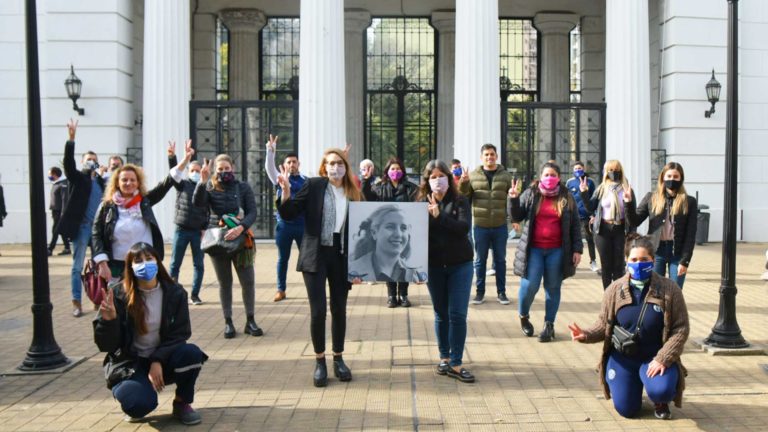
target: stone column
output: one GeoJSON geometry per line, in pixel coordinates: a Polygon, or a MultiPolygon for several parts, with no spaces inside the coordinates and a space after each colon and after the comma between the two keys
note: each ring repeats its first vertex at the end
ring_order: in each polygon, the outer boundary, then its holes
{"type": "Polygon", "coordinates": [[[541,102],[568,102],[570,98],[570,31],[578,24],[578,16],[567,13],[549,13],[543,12],[535,15],[533,22],[535,27],[540,31],[542,52],[541,81],[541,102]]]}
{"type": "Polygon", "coordinates": [[[454,157],[454,122],[455,48],[456,13],[452,11],[436,11],[432,13],[431,24],[438,32],[439,39],[438,44],[439,49],[438,56],[437,121],[437,158],[449,164],[454,157]]]}
{"type": "MultiPolygon", "coordinates": [[[[146,185],[152,187],[169,173],[166,154],[166,144],[168,140],[176,140],[177,149],[183,149],[183,143],[189,135],[189,102],[191,97],[190,28],[190,0],[145,1],[144,18],[143,104],[143,166],[146,176],[146,185]]],[[[171,239],[173,232],[173,199],[165,199],[153,208],[157,220],[166,239],[171,239]]]]}
{"type": "Polygon", "coordinates": [[[259,59],[260,55],[259,32],[266,22],[266,16],[259,9],[225,9],[220,12],[221,19],[229,31],[229,96],[230,100],[259,100],[260,79],[259,72],[259,59]]]}
{"type": "Polygon", "coordinates": [[[454,133],[454,156],[472,169],[480,164],[480,147],[485,143],[492,143],[500,150],[499,53],[498,10],[498,0],[456,0],[455,68],[454,133]]]}
{"type": "Polygon", "coordinates": [[[299,97],[299,155],[302,162],[302,171],[309,175],[316,175],[324,149],[329,147],[344,148],[346,141],[344,22],[344,0],[302,0],[300,16],[301,27],[300,64],[301,75],[299,97]]]}
{"type": "Polygon", "coordinates": [[[605,24],[603,16],[583,16],[581,21],[581,102],[590,103],[594,102],[598,103],[603,102],[604,97],[605,77],[605,24]]]}
{"type": "Polygon", "coordinates": [[[370,25],[371,17],[370,12],[360,9],[346,11],[344,24],[345,32],[345,52],[346,86],[346,142],[351,145],[349,156],[351,162],[356,172],[360,162],[364,157],[365,130],[364,125],[366,116],[365,109],[365,88],[366,84],[364,79],[365,57],[364,51],[365,45],[365,31],[370,25]]]}
{"type": "Polygon", "coordinates": [[[650,148],[651,141],[650,120],[649,32],[648,3],[644,0],[606,0],[606,51],[605,94],[607,112],[606,159],[618,159],[622,163],[628,178],[637,196],[642,197],[650,188],[651,179],[650,148]]]}

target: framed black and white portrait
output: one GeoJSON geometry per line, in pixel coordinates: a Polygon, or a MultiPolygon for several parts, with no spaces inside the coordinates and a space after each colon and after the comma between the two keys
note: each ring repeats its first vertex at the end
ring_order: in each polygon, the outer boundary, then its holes
{"type": "Polygon", "coordinates": [[[363,281],[392,282],[426,282],[428,261],[428,215],[426,203],[368,202],[350,202],[349,207],[349,244],[348,279],[351,281],[357,278],[363,281]]]}

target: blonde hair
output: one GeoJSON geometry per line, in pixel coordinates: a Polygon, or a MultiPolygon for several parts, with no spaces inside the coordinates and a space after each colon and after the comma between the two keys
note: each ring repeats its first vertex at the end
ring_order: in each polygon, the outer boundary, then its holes
{"type": "MultiPolygon", "coordinates": [[[[215,171],[216,165],[220,162],[226,162],[230,164],[232,168],[232,171],[234,171],[235,164],[234,164],[233,160],[229,155],[225,154],[218,154],[214,160],[213,167],[215,171]]],[[[223,191],[224,189],[220,182],[219,184],[217,173],[213,171],[210,175],[210,180],[213,186],[216,191],[223,191]]]]}
{"type": "Polygon", "coordinates": [[[681,185],[674,198],[672,206],[669,213],[673,216],[688,213],[687,196],[686,190],[683,184],[684,180],[684,172],[682,166],[675,162],[668,162],[663,168],[658,176],[657,187],[651,198],[651,212],[655,215],[659,215],[664,212],[666,205],[666,195],[664,181],[665,173],[671,170],[675,170],[680,173],[681,185]]]}
{"type": "Polygon", "coordinates": [[[345,167],[345,174],[342,180],[342,184],[345,195],[349,201],[361,201],[363,200],[361,192],[355,183],[352,178],[352,172],[348,161],[342,150],[337,148],[329,148],[324,151],[321,163],[318,169],[319,176],[328,178],[326,167],[326,157],[331,154],[335,154],[341,158],[345,167]]]}
{"type": "Polygon", "coordinates": [[[126,171],[131,171],[136,175],[137,179],[139,193],[142,197],[146,196],[147,192],[145,184],[145,176],[141,167],[131,164],[126,164],[116,170],[109,179],[105,189],[102,201],[106,203],[113,203],[113,196],[115,192],[119,191],[119,179],[121,174],[126,171]]]}
{"type": "Polygon", "coordinates": [[[620,183],[623,189],[625,190],[629,188],[629,183],[622,166],[618,160],[609,160],[604,163],[602,182],[596,190],[596,193],[599,198],[602,198],[604,192],[610,185],[617,184],[608,178],[608,172],[610,171],[619,172],[623,175],[620,183]]]}

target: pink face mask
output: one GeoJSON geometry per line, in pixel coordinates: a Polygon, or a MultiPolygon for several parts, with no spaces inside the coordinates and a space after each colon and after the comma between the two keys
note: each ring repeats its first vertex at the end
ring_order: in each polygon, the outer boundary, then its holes
{"type": "Polygon", "coordinates": [[[443,176],[443,177],[434,178],[429,180],[429,184],[432,191],[439,194],[442,194],[446,192],[448,188],[448,178],[443,176]]]}
{"type": "Polygon", "coordinates": [[[559,178],[557,177],[545,177],[540,180],[540,183],[544,189],[548,190],[552,190],[556,188],[559,184],[559,178]]]}
{"type": "Polygon", "coordinates": [[[388,172],[388,174],[389,178],[394,181],[398,181],[403,177],[403,173],[402,171],[392,170],[388,172]]]}

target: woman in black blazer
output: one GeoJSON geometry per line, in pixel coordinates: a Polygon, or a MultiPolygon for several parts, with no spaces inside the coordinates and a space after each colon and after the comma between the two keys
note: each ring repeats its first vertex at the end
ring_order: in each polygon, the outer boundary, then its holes
{"type": "Polygon", "coordinates": [[[279,215],[286,220],[291,220],[305,213],[305,229],[296,270],[302,272],[308,295],[311,313],[311,335],[316,358],[316,364],[313,378],[315,387],[324,387],[327,383],[327,369],[325,359],[326,279],[329,285],[332,320],[332,344],[335,376],[342,381],[352,380],[351,372],[342,359],[346,326],[346,307],[348,292],[352,285],[347,279],[347,249],[346,240],[349,201],[362,201],[362,195],[354,182],[349,164],[342,150],[332,148],[325,151],[318,171],[320,176],[308,179],[298,193],[292,196],[287,174],[281,165],[281,173],[277,178],[283,194],[277,204],[279,215]]]}

